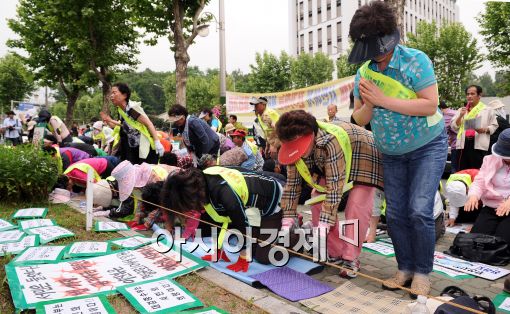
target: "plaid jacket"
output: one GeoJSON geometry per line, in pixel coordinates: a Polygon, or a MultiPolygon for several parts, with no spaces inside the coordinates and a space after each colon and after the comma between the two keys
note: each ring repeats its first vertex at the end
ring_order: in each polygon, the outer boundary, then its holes
{"type": "MultiPolygon", "coordinates": [[[[325,178],[327,191],[326,198],[322,205],[320,221],[330,224],[336,223],[337,210],[341,201],[342,191],[345,181],[345,159],[341,148],[335,136],[319,129],[315,141],[315,146],[311,155],[304,160],[317,183],[321,178],[325,178]]],[[[372,133],[356,125],[345,122],[335,123],[342,127],[349,136],[353,153],[352,160],[350,178],[353,183],[373,186],[383,190],[383,175],[381,155],[376,148],[372,133]]],[[[295,217],[301,190],[302,179],[294,165],[288,165],[287,170],[287,181],[280,204],[284,211],[284,217],[295,217]]]]}

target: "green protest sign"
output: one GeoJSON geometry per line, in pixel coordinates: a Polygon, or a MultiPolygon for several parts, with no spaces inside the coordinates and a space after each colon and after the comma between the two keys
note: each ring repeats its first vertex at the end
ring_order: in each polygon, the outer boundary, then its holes
{"type": "Polygon", "coordinates": [[[172,313],[191,308],[202,306],[202,303],[186,289],[174,281],[168,278],[163,278],[125,286],[117,288],[118,290],[133,306],[139,313],[152,313],[157,314],[172,313]]]}
{"type": "Polygon", "coordinates": [[[122,238],[110,240],[108,241],[113,245],[115,245],[122,248],[129,249],[135,249],[145,245],[150,244],[156,241],[156,238],[150,238],[142,236],[137,235],[137,236],[122,238]]]}
{"type": "Polygon", "coordinates": [[[0,231],[4,231],[16,228],[16,225],[13,224],[8,221],[1,219],[0,220],[0,231]]]}
{"type": "Polygon", "coordinates": [[[23,231],[17,230],[9,230],[7,231],[1,231],[0,234],[0,244],[8,243],[12,242],[16,242],[20,240],[25,234],[23,231]]]}
{"type": "Polygon", "coordinates": [[[40,240],[41,244],[45,244],[58,239],[69,237],[73,237],[75,234],[69,230],[59,226],[49,226],[45,227],[41,227],[28,229],[27,228],[26,233],[34,235],[36,234],[40,236],[40,240]]]}
{"type": "Polygon", "coordinates": [[[96,296],[90,297],[76,298],[64,301],[58,302],[45,302],[37,305],[36,310],[36,314],[74,313],[87,314],[115,314],[116,312],[112,306],[107,300],[105,296],[96,296]]]}
{"type": "Polygon", "coordinates": [[[52,219],[31,219],[27,220],[23,220],[19,222],[19,227],[21,230],[25,230],[33,228],[49,226],[53,226],[57,225],[55,221],[52,219]]]}
{"type": "Polygon", "coordinates": [[[76,242],[68,246],[64,256],[67,258],[85,257],[98,256],[104,255],[111,252],[110,243],[108,242],[101,242],[86,241],[82,242],[76,242]]]}
{"type": "Polygon", "coordinates": [[[30,264],[45,263],[60,260],[64,252],[65,246],[42,246],[38,247],[31,247],[27,248],[22,252],[14,259],[10,262],[17,264],[30,264]]]}
{"type": "Polygon", "coordinates": [[[39,236],[37,235],[29,235],[22,238],[22,239],[17,242],[6,243],[4,244],[0,244],[0,256],[5,256],[3,255],[11,254],[15,255],[20,253],[27,248],[39,245],[39,236]]]}
{"type": "Polygon", "coordinates": [[[168,277],[174,278],[206,266],[207,263],[186,252],[178,252],[165,245],[155,243],[133,250],[121,250],[100,256],[57,261],[44,264],[28,264],[18,265],[14,263],[10,263],[5,266],[6,274],[14,305],[18,310],[31,309],[41,302],[61,300],[77,297],[116,294],[118,287],[168,277]]]}
{"type": "Polygon", "coordinates": [[[39,218],[43,218],[47,215],[48,209],[46,208],[24,208],[26,209],[20,209],[18,210],[12,215],[11,219],[15,219],[13,220],[20,219],[39,218]]]}
{"type": "Polygon", "coordinates": [[[100,221],[96,221],[95,226],[95,231],[102,232],[109,232],[122,231],[129,230],[129,228],[125,223],[109,221],[109,222],[100,221]]]}

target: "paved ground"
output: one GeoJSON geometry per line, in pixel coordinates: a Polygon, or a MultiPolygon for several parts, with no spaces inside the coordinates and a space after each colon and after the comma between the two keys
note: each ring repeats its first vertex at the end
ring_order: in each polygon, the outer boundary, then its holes
{"type": "MultiPolygon", "coordinates": [[[[256,290],[241,282],[221,274],[213,269],[208,269],[205,271],[199,271],[198,273],[204,272],[203,280],[209,280],[220,286],[228,291],[260,306],[265,310],[272,313],[298,313],[302,311],[311,313],[311,310],[303,306],[298,302],[290,302],[274,294],[267,289],[263,288],[256,290]]],[[[492,299],[503,290],[503,286],[504,278],[494,281],[477,278],[458,280],[452,279],[436,273],[431,273],[431,279],[433,284],[431,295],[438,296],[444,287],[452,285],[459,286],[471,295],[484,295],[492,299]]],[[[360,257],[361,263],[361,272],[377,278],[384,279],[392,276],[396,270],[396,261],[394,257],[389,258],[379,255],[367,252],[362,252],[360,257]]],[[[410,300],[409,295],[401,291],[392,292],[382,290],[380,283],[359,276],[350,280],[358,286],[373,292],[380,292],[393,297],[410,300]]],[[[311,276],[316,279],[335,287],[339,286],[348,281],[338,276],[338,269],[332,267],[326,266],[323,271],[311,276]]],[[[441,252],[447,249],[453,241],[455,235],[446,233],[444,237],[439,240],[436,246],[436,250],[441,252]]],[[[304,221],[310,219],[308,214],[309,210],[309,206],[299,206],[298,211],[302,212],[304,216],[304,221]]],[[[76,199],[76,203],[72,204],[76,209],[79,202],[84,197],[80,197],[80,200],[76,199]]],[[[339,213],[343,219],[343,213],[339,213]]],[[[506,267],[510,269],[510,265],[506,267]]]]}

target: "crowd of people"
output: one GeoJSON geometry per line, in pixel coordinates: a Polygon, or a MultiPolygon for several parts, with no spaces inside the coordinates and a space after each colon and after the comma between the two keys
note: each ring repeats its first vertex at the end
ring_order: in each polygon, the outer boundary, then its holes
{"type": "MultiPolygon", "coordinates": [[[[254,98],[250,103],[253,107],[255,121],[252,132],[232,115],[222,122],[221,107],[207,108],[194,115],[180,104],[175,104],[168,110],[168,120],[174,129],[170,134],[157,131],[139,103],[130,100],[131,91],[128,85],[119,82],[111,88],[111,101],[116,107],[115,118],[102,112],[100,121],[93,122],[91,129],[80,135],[67,127],[60,118],[43,109],[29,128],[44,127],[45,131],[42,148],[58,160],[59,180],[56,189],[78,192],[86,188],[87,173],[91,168],[94,175],[94,210],[96,215],[126,220],[132,228],[144,231],[159,223],[172,232],[180,222],[185,238],[194,237],[199,228],[203,237],[208,235],[205,221],[240,230],[251,227],[255,238],[266,241],[269,235],[260,231],[266,227],[293,236],[298,229],[312,229],[314,235],[326,238],[325,247],[319,247],[326,261],[343,265],[342,277],[353,278],[362,267],[360,259],[361,245],[364,241],[373,241],[382,208],[395,251],[398,268],[395,276],[384,281],[383,288],[393,290],[410,285],[414,295],[427,295],[431,288],[429,275],[432,270],[436,234],[435,207],[443,212],[440,184],[450,146],[452,171],[444,189],[449,208],[448,227],[460,222],[474,222],[472,232],[500,236],[510,243],[510,217],[510,131],[502,102],[495,101],[487,105],[481,102],[482,88],[475,85],[466,87],[466,103],[458,110],[449,109],[445,102],[439,102],[437,82],[432,63],[424,52],[401,45],[395,14],[386,3],[377,1],[360,7],[353,16],[349,34],[354,44],[348,60],[359,65],[351,95],[354,107],[349,123],[338,118],[335,104],[327,108],[328,118],[322,122],[303,110],[293,110],[280,115],[265,97],[254,98]],[[345,210],[345,218],[358,221],[359,238],[350,243],[340,238],[338,210],[345,210]],[[304,224],[296,208],[307,200],[312,207],[312,219],[304,224]]],[[[19,145],[22,123],[9,111],[3,126],[6,140],[19,145]]],[[[250,253],[259,263],[269,263],[269,246],[256,244],[250,253]]],[[[234,271],[246,271],[250,266],[244,249],[238,260],[228,267],[234,271]]],[[[221,259],[230,261],[221,248],[224,232],[220,232],[217,252],[221,259]]],[[[355,227],[347,226],[345,235],[352,239],[355,227]]]]}

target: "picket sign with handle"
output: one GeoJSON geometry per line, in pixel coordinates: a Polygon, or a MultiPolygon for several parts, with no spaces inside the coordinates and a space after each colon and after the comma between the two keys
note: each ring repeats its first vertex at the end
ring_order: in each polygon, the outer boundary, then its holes
{"type": "Polygon", "coordinates": [[[93,207],[93,190],[94,176],[92,167],[90,167],[87,172],[87,178],[86,199],[86,231],[91,231],[92,227],[93,213],[92,209],[93,207]]]}

